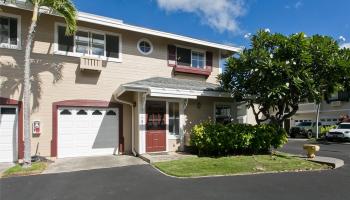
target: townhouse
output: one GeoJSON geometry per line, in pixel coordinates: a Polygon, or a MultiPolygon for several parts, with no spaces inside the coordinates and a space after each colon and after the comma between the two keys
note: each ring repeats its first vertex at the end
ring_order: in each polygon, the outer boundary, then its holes
{"type": "MultiPolygon", "coordinates": [[[[65,24],[63,18],[47,13],[43,9],[38,25],[33,45],[31,71],[32,95],[31,106],[32,154],[55,158],[120,154],[142,154],[150,152],[163,152],[183,150],[186,143],[186,137],[193,125],[207,119],[223,121],[234,120],[245,122],[246,114],[245,107],[237,107],[230,95],[220,90],[216,77],[220,72],[220,60],[237,52],[239,48],[131,25],[127,24],[120,20],[79,12],[78,17],[78,31],[72,36],[65,36],[65,24]]],[[[25,40],[32,13],[29,5],[17,4],[1,5],[0,18],[0,79],[1,83],[0,98],[0,162],[11,162],[23,158],[23,120],[22,89],[25,40]]]]}

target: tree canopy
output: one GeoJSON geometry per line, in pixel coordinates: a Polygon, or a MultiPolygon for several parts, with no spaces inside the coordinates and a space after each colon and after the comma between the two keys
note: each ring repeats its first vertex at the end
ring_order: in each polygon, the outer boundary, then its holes
{"type": "Polygon", "coordinates": [[[257,124],[267,121],[281,125],[284,120],[294,115],[299,109],[299,103],[304,101],[315,102],[320,102],[324,97],[328,97],[333,93],[338,90],[349,88],[350,66],[350,49],[341,49],[335,40],[328,36],[314,35],[308,38],[304,33],[300,33],[287,36],[277,33],[272,33],[261,30],[251,37],[251,46],[245,49],[239,54],[228,59],[226,65],[226,70],[219,77],[220,84],[225,90],[231,92],[236,100],[247,102],[248,106],[252,108],[257,124]]]}

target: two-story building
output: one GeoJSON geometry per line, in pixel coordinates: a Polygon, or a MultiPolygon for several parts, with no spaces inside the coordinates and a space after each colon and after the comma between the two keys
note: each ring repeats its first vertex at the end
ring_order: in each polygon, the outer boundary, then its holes
{"type": "MultiPolygon", "coordinates": [[[[350,115],[350,92],[346,91],[340,92],[335,93],[328,99],[320,104],[320,121],[322,125],[334,125],[340,122],[341,115],[342,116],[350,115]]],[[[298,112],[291,118],[291,125],[293,126],[298,123],[307,121],[308,122],[316,122],[317,106],[315,103],[300,103],[298,112]]]]}
{"type": "MultiPolygon", "coordinates": [[[[218,120],[235,119],[237,114],[234,102],[230,95],[219,90],[216,77],[220,72],[220,60],[222,56],[229,56],[238,51],[239,48],[131,25],[115,19],[79,12],[78,17],[78,31],[72,36],[65,36],[65,24],[63,18],[43,11],[38,22],[33,45],[31,67],[31,98],[32,155],[63,158],[67,157],[118,154],[126,153],[143,154],[147,152],[162,152],[182,150],[185,144],[185,136],[194,124],[207,119],[218,120]]],[[[0,19],[0,162],[11,162],[23,158],[23,110],[22,99],[24,52],[27,31],[30,23],[32,12],[28,5],[18,4],[1,5],[0,19]]]]}

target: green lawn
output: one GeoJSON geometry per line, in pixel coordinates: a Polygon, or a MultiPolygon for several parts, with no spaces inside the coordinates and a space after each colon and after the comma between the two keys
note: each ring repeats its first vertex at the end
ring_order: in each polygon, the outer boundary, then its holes
{"type": "Polygon", "coordinates": [[[313,170],[326,169],[330,168],[329,166],[305,160],[294,156],[283,154],[272,155],[237,156],[223,157],[215,158],[205,157],[185,158],[185,159],[155,163],[154,166],[167,174],[179,177],[193,177],[198,176],[221,175],[243,174],[247,173],[266,172],[288,171],[305,170],[313,170]]]}
{"type": "Polygon", "coordinates": [[[34,162],[36,163],[32,163],[31,167],[27,168],[23,168],[20,164],[16,164],[16,165],[6,170],[2,175],[2,177],[19,176],[34,174],[36,174],[40,173],[46,169],[48,164],[45,162],[34,162]]]}

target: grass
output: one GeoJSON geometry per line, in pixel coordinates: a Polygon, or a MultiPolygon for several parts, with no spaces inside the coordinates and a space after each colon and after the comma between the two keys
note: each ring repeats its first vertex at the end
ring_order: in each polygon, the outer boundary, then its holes
{"type": "Polygon", "coordinates": [[[285,154],[278,154],[276,155],[264,155],[242,156],[234,156],[214,158],[208,157],[198,157],[155,163],[154,166],[165,173],[173,176],[182,177],[210,176],[211,175],[222,175],[245,174],[263,172],[297,171],[306,170],[318,170],[331,168],[329,166],[309,161],[293,156],[285,154]]]}
{"type": "Polygon", "coordinates": [[[46,162],[36,162],[31,164],[31,166],[27,168],[23,168],[20,164],[16,164],[16,165],[6,170],[2,175],[2,177],[20,176],[22,176],[34,174],[38,174],[45,170],[47,167],[48,163],[46,162]]]}

